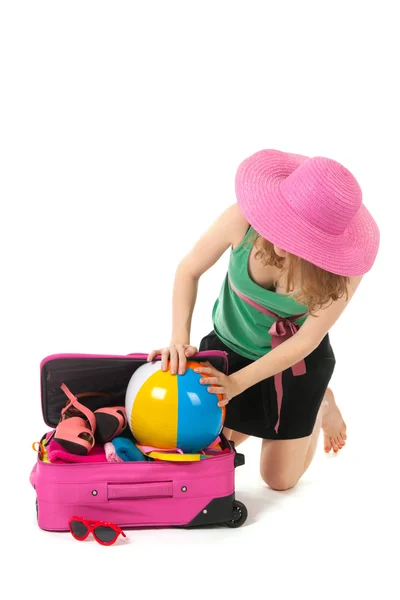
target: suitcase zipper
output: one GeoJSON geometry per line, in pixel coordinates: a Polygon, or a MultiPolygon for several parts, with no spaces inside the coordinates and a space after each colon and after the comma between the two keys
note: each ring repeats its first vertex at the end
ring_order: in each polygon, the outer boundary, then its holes
{"type": "MultiPolygon", "coordinates": [[[[148,354],[140,353],[134,353],[126,355],[109,355],[89,354],[69,353],[64,354],[58,354],[50,355],[46,357],[42,360],[40,364],[41,370],[45,364],[52,361],[52,360],[81,358],[94,359],[98,358],[101,359],[118,359],[147,360],[148,354]]],[[[219,350],[209,350],[201,352],[201,357],[222,356],[226,358],[228,354],[227,352],[219,350]]],[[[190,359],[195,360],[196,355],[190,359]]]]}

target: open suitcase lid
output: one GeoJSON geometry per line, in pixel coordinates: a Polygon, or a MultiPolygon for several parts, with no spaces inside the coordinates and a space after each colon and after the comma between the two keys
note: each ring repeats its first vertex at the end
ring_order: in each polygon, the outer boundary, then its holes
{"type": "MultiPolygon", "coordinates": [[[[62,383],[66,384],[73,394],[79,394],[85,392],[95,392],[112,394],[112,401],[108,397],[105,404],[104,396],[95,396],[87,398],[84,403],[93,411],[103,406],[112,404],[118,406],[125,405],[125,392],[131,377],[136,369],[147,362],[147,354],[138,353],[124,356],[118,355],[62,354],[51,355],[42,360],[40,367],[41,373],[41,395],[43,419],[47,426],[55,428],[60,420],[61,412],[66,402],[66,397],[61,388],[62,383]]],[[[192,357],[191,360],[200,362],[208,361],[217,369],[222,372],[227,372],[228,361],[226,352],[216,350],[201,352],[192,357]]]]}

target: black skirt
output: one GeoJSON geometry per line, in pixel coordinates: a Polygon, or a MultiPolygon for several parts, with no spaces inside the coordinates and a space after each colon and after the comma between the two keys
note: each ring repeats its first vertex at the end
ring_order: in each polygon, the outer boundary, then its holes
{"type": "MultiPolygon", "coordinates": [[[[278,434],[274,429],[278,416],[276,391],[273,377],[268,378],[249,388],[231,400],[227,406],[225,427],[246,434],[264,439],[296,439],[311,435],[321,403],[335,367],[335,357],[327,334],[319,345],[310,355],[305,358],[306,368],[306,374],[294,376],[291,369],[284,370],[282,375],[283,389],[283,396],[278,434]]],[[[212,330],[200,343],[200,351],[213,350],[222,350],[228,352],[228,374],[234,373],[254,362],[238,354],[226,346],[212,330]]]]}

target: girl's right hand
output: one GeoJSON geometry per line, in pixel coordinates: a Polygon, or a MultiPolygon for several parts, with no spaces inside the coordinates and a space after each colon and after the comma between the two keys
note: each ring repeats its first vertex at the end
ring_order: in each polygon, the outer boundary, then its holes
{"type": "Polygon", "coordinates": [[[162,348],[157,350],[153,350],[148,356],[147,361],[150,362],[158,355],[162,355],[161,364],[161,368],[164,372],[168,370],[168,361],[170,361],[170,374],[185,374],[187,359],[189,359],[198,352],[197,348],[191,345],[177,344],[172,344],[168,347],[162,348]]]}

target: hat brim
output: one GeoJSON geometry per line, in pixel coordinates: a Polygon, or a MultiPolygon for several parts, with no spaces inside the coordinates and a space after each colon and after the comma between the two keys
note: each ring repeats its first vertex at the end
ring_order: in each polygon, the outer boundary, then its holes
{"type": "Polygon", "coordinates": [[[265,151],[257,159],[244,161],[238,170],[236,177],[236,196],[242,214],[257,233],[275,245],[329,272],[345,276],[361,276],[370,270],[375,260],[379,246],[379,230],[375,221],[363,203],[344,232],[339,235],[333,235],[320,230],[300,217],[287,202],[280,188],[280,183],[284,179],[307,159],[307,157],[275,151],[265,151]]]}

